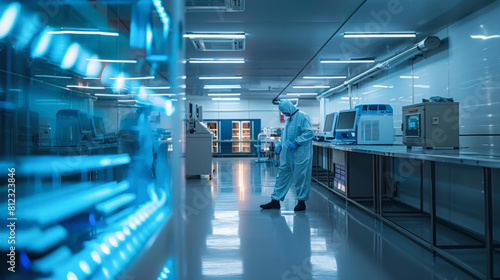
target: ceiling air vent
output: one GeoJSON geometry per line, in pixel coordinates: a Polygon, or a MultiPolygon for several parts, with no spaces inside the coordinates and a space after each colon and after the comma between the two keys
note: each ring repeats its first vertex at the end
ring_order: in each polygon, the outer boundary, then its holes
{"type": "Polygon", "coordinates": [[[218,39],[196,38],[191,38],[192,44],[193,42],[194,48],[198,51],[241,51],[245,50],[245,39],[218,39]]]}
{"type": "Polygon", "coordinates": [[[185,5],[187,12],[240,12],[244,11],[245,7],[245,0],[186,0],[185,5]]]}

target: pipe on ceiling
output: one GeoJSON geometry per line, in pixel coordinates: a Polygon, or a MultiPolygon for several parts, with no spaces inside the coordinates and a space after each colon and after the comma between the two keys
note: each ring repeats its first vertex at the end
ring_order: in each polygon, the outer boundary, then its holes
{"type": "Polygon", "coordinates": [[[326,98],[337,92],[340,92],[344,90],[350,85],[356,84],[362,81],[367,78],[372,76],[383,70],[387,70],[396,66],[403,62],[420,54],[437,48],[441,43],[440,39],[435,36],[430,36],[423,40],[406,50],[389,58],[373,67],[345,81],[341,84],[324,92],[316,98],[319,100],[322,98],[326,98]]]}

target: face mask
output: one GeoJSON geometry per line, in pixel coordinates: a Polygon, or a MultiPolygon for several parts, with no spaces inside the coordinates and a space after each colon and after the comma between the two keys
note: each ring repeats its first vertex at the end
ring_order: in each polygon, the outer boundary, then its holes
{"type": "Polygon", "coordinates": [[[287,116],[285,117],[290,117],[291,114],[284,112],[283,111],[283,115],[287,116]]]}

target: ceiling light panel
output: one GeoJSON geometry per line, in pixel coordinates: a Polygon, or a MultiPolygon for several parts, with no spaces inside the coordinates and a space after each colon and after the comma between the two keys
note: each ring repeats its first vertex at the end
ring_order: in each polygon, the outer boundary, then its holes
{"type": "Polygon", "coordinates": [[[394,33],[369,33],[351,32],[348,32],[344,33],[344,38],[413,38],[417,36],[414,32],[394,33]]]}
{"type": "Polygon", "coordinates": [[[245,39],[246,37],[245,33],[188,33],[184,35],[183,36],[183,37],[192,39],[195,38],[216,39],[245,39]]]}
{"type": "Polygon", "coordinates": [[[317,85],[313,86],[293,86],[293,88],[302,89],[318,88],[330,88],[330,86],[322,85],[317,85]]]}
{"type": "Polygon", "coordinates": [[[206,85],[205,84],[204,89],[241,89],[241,85],[206,85]]]}
{"type": "Polygon", "coordinates": [[[236,101],[240,100],[240,98],[212,98],[213,101],[236,101]]]}
{"type": "Polygon", "coordinates": [[[373,63],[376,61],[374,60],[369,59],[365,59],[347,60],[339,60],[327,59],[323,59],[325,60],[321,60],[320,63],[373,63]]]}
{"type": "Polygon", "coordinates": [[[187,61],[190,63],[245,63],[245,61],[243,58],[231,59],[223,59],[205,58],[192,58],[187,61]]]}
{"type": "Polygon", "coordinates": [[[242,94],[238,93],[212,93],[208,94],[208,96],[239,96],[242,94]]]}
{"type": "Polygon", "coordinates": [[[236,79],[241,79],[244,77],[240,76],[200,76],[199,79],[202,80],[219,80],[236,79]]]}
{"type": "Polygon", "coordinates": [[[347,76],[342,76],[338,75],[340,76],[304,76],[303,79],[345,79],[346,77],[347,76]]]}

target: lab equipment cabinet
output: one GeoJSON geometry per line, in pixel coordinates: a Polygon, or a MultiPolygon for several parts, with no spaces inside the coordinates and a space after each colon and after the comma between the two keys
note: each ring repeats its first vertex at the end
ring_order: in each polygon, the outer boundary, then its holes
{"type": "Polygon", "coordinates": [[[219,145],[218,140],[219,130],[218,128],[219,126],[217,121],[209,121],[211,122],[206,122],[206,124],[208,128],[212,133],[213,137],[212,146],[212,153],[219,153],[219,145]]]}
{"type": "Polygon", "coordinates": [[[235,156],[256,155],[257,151],[254,146],[257,142],[258,135],[261,129],[261,119],[225,119],[223,120],[205,120],[205,122],[209,128],[214,134],[213,144],[212,149],[213,153],[222,156],[235,156]]]}

